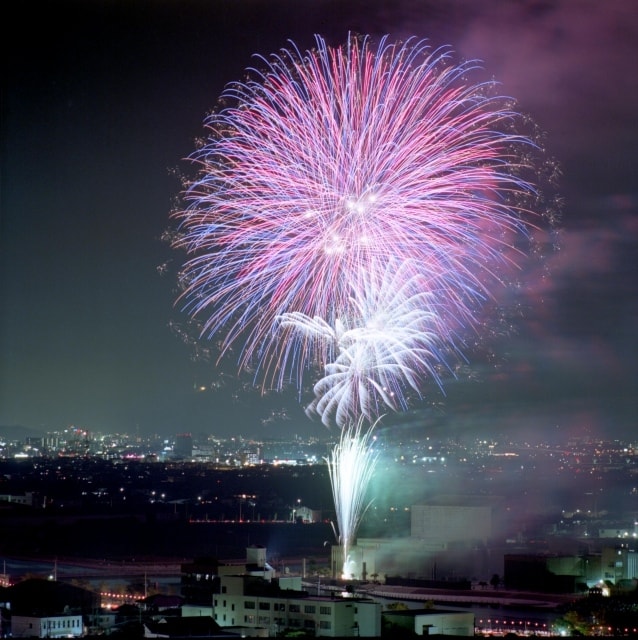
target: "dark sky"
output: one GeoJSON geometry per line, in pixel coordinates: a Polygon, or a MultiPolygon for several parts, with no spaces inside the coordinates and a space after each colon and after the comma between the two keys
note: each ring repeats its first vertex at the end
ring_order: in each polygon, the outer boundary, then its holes
{"type": "Polygon", "coordinates": [[[174,255],[160,239],[179,185],[172,171],[193,149],[203,121],[227,82],[241,78],[254,53],[268,55],[293,40],[302,48],[312,46],[315,32],[340,45],[349,31],[402,38],[414,35],[453,47],[459,59],[481,58],[485,69],[545,131],[547,149],[562,165],[563,227],[561,249],[551,260],[551,278],[543,280],[530,276],[528,299],[534,302],[515,333],[499,346],[504,360],[497,368],[477,368],[474,381],[449,384],[446,397],[436,396],[440,410],[415,412],[403,421],[433,429],[482,433],[496,430],[565,436],[587,433],[598,436],[636,438],[638,407],[637,343],[638,129],[638,13],[634,0],[493,1],[489,0],[283,1],[224,0],[29,2],[3,4],[2,166],[0,236],[0,428],[18,425],[39,430],[58,430],[74,424],[96,431],[286,435],[293,433],[323,433],[324,428],[307,420],[295,399],[274,395],[265,398],[229,382],[218,391],[197,392],[196,387],[221,379],[210,364],[192,359],[192,351],[170,327],[185,320],[175,307],[174,255]],[[160,276],[158,266],[169,261],[169,274],[160,276]]]}

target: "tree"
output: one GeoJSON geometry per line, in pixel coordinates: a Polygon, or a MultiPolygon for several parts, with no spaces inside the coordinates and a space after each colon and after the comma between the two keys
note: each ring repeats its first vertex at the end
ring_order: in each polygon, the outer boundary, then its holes
{"type": "Polygon", "coordinates": [[[408,610],[408,605],[403,602],[394,602],[387,604],[386,609],[392,611],[399,611],[408,610]]]}
{"type": "Polygon", "coordinates": [[[590,635],[592,630],[592,624],[586,617],[577,611],[573,610],[566,612],[562,617],[555,620],[553,625],[557,632],[561,634],[576,635],[590,635]]]}
{"type": "Polygon", "coordinates": [[[494,589],[497,589],[501,581],[500,576],[497,574],[493,574],[490,580],[490,586],[491,584],[494,589]]]}

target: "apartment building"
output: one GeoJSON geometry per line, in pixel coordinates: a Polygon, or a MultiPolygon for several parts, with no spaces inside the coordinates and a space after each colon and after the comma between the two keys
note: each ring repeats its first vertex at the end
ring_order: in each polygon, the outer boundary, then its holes
{"type": "Polygon", "coordinates": [[[220,576],[220,593],[215,595],[213,601],[213,617],[220,626],[257,628],[265,630],[273,637],[285,629],[309,631],[320,637],[379,637],[381,632],[381,604],[365,598],[354,597],[350,594],[333,593],[329,596],[311,596],[301,590],[301,578],[287,578],[267,580],[260,576],[242,575],[220,576]]]}

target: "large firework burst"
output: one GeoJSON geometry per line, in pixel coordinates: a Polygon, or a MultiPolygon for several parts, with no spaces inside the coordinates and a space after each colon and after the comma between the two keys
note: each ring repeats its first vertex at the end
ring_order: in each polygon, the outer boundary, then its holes
{"type": "Polygon", "coordinates": [[[539,199],[533,180],[536,171],[533,140],[517,133],[518,116],[506,99],[492,96],[492,85],[465,81],[475,63],[451,64],[449,50],[432,51],[424,41],[413,39],[398,45],[382,39],[376,48],[368,38],[349,37],[344,47],[332,48],[319,36],[314,50],[302,53],[294,46],[262,61],[263,71],[252,70],[249,80],[228,86],[222,97],[223,106],[206,120],[208,137],[191,157],[199,172],[183,192],[185,207],[176,214],[180,232],[173,244],[191,253],[182,273],[184,306],[204,327],[203,333],[221,343],[221,353],[239,349],[239,366],[253,370],[264,385],[280,388],[289,381],[301,388],[308,369],[318,374],[308,411],[341,428],[340,439],[328,460],[346,576],[349,572],[348,558],[365,505],[365,495],[376,461],[370,434],[384,409],[407,409],[409,394],[419,395],[425,379],[441,385],[441,371],[463,357],[464,335],[482,332],[483,310],[495,287],[506,283],[530,247],[528,236],[541,217],[529,203],[539,199]]]}
{"type": "Polygon", "coordinates": [[[527,176],[532,142],[514,131],[517,115],[505,100],[490,96],[491,86],[464,82],[474,64],[451,65],[448,50],[432,51],[424,41],[412,40],[396,45],[383,38],[376,48],[368,38],[350,37],[344,47],[332,48],[318,36],[316,49],[303,53],[293,46],[262,62],[263,71],[252,71],[250,80],[228,86],[221,97],[224,105],[206,120],[208,137],[191,158],[200,171],[184,191],[185,208],[176,214],[181,229],[176,245],[191,253],[182,273],[184,308],[203,320],[205,334],[222,340],[222,349],[238,346],[240,366],[254,368],[261,383],[277,389],[290,382],[301,387],[308,368],[326,373],[314,392],[333,397],[313,404],[326,421],[337,415],[351,417],[372,406],[352,386],[365,390],[356,376],[379,382],[369,371],[385,372],[376,396],[393,409],[405,405],[395,392],[417,386],[418,378],[434,377],[443,355],[460,351],[456,336],[476,329],[480,310],[495,285],[505,280],[524,249],[530,224],[535,224],[526,204],[534,189],[527,176]],[[370,331],[369,321],[377,311],[359,307],[363,298],[387,304],[388,294],[369,294],[370,285],[386,286],[388,270],[399,264],[408,265],[410,281],[419,283],[420,291],[399,302],[398,310],[383,309],[393,317],[393,334],[370,331]],[[409,307],[427,314],[423,337],[408,336],[408,347],[398,334],[398,315],[409,307]],[[319,319],[329,331],[302,331],[292,318],[319,319]],[[406,353],[415,343],[419,348],[409,367],[395,365],[406,358],[392,353],[394,343],[406,353]],[[341,395],[342,411],[334,411],[336,397],[345,380],[350,391],[341,395]]]}

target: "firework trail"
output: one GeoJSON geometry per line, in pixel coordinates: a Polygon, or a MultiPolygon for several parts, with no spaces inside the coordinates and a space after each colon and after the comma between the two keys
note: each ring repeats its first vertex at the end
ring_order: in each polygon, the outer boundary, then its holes
{"type": "Polygon", "coordinates": [[[349,555],[359,523],[369,503],[364,503],[365,491],[372,477],[379,456],[372,446],[374,425],[364,429],[364,420],[360,420],[341,431],[339,443],[334,446],[330,456],[327,460],[335,505],[337,510],[337,520],[339,527],[338,541],[341,547],[343,562],[342,577],[349,578],[358,571],[350,571],[354,564],[349,555]]]}
{"type": "MultiPolygon", "coordinates": [[[[345,47],[331,48],[318,36],[316,49],[303,54],[293,46],[262,62],[265,71],[252,71],[252,79],[228,86],[222,96],[223,107],[206,120],[208,137],[191,158],[200,171],[184,192],[185,209],[177,213],[180,235],[175,245],[191,253],[182,273],[184,307],[193,315],[203,319],[205,336],[221,338],[224,351],[238,346],[240,367],[252,368],[264,386],[280,388],[289,383],[302,388],[305,376],[332,363],[329,376],[361,360],[361,349],[335,350],[335,331],[341,322],[351,331],[352,291],[365,291],[370,281],[381,282],[390,264],[409,263],[413,278],[420,281],[429,312],[440,315],[436,340],[454,354],[460,348],[455,336],[478,329],[478,314],[494,286],[505,279],[526,241],[529,219],[525,201],[534,194],[532,184],[521,177],[529,167],[523,152],[531,151],[531,142],[513,131],[517,115],[500,99],[488,97],[489,85],[463,83],[474,64],[450,65],[448,50],[431,51],[424,41],[409,40],[400,46],[382,39],[376,50],[367,38],[350,37],[345,47]],[[321,320],[334,329],[324,334],[296,330],[289,314],[321,320]]],[[[354,406],[339,415],[356,414],[354,406]]],[[[437,348],[436,360],[447,349],[437,348]]],[[[426,365],[418,373],[433,373],[426,365]]]]}

